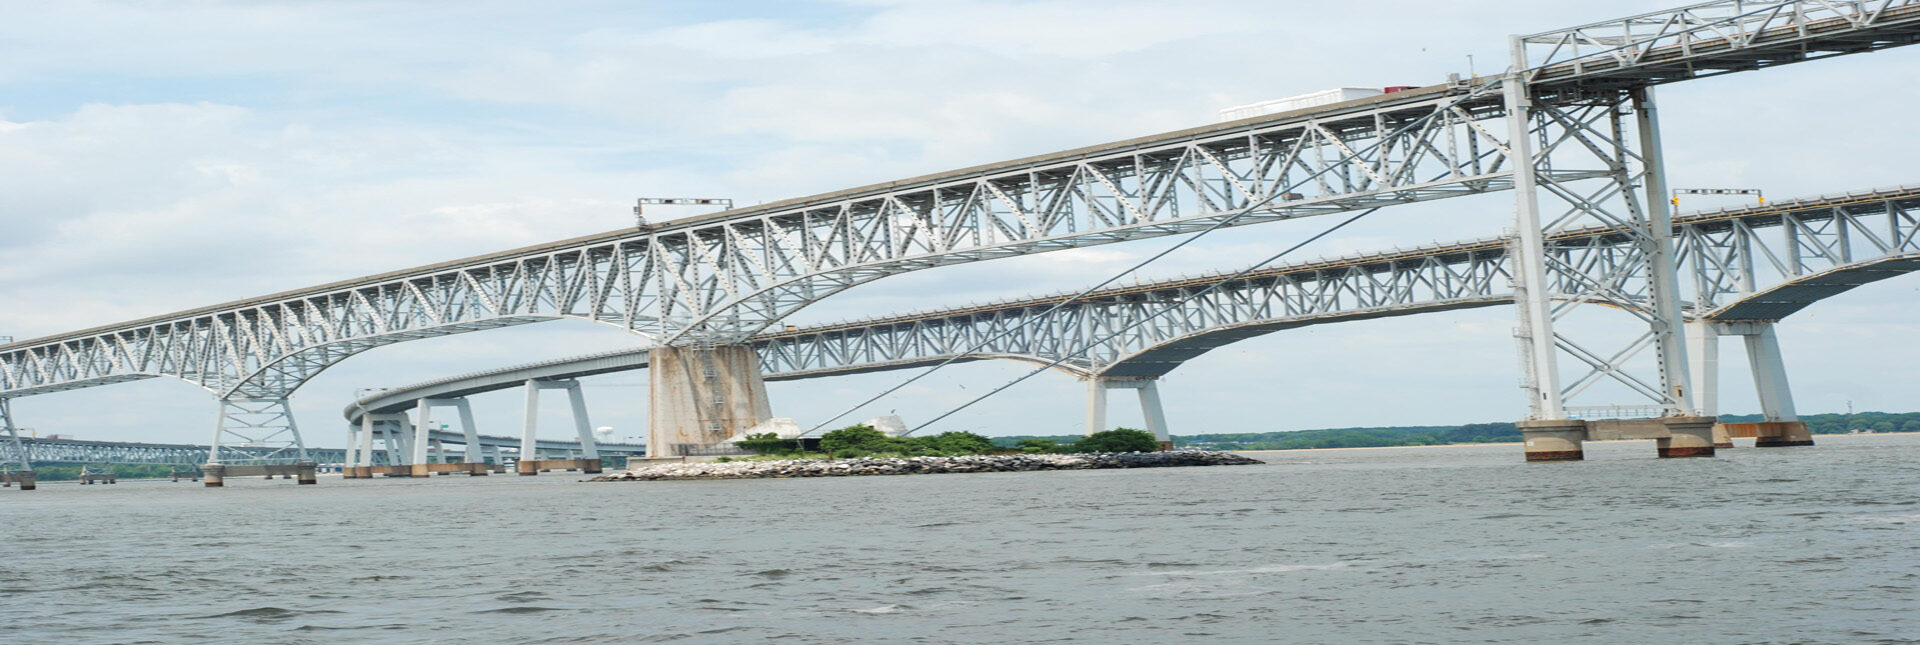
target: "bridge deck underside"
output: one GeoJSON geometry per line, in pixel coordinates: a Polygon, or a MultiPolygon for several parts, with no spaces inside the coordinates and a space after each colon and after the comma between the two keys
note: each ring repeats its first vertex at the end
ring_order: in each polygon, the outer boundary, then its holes
{"type": "Polygon", "coordinates": [[[1777,320],[1785,318],[1823,299],[1832,297],[1863,285],[1888,279],[1920,270],[1920,257],[1906,256],[1884,259],[1831,270],[1803,278],[1762,291],[1713,313],[1712,318],[1722,320],[1777,320]]]}

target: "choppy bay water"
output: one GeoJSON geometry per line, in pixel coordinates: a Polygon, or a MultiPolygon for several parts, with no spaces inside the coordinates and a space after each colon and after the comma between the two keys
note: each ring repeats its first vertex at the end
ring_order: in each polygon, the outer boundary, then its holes
{"type": "Polygon", "coordinates": [[[749,641],[1036,642],[1915,642],[1920,639],[1920,436],[1821,437],[1816,448],[1723,451],[1715,460],[1656,460],[1651,442],[1589,443],[1586,463],[1524,464],[1516,446],[1259,453],[1266,466],[755,481],[580,483],[577,475],[353,481],[324,476],[319,486],[237,479],[222,491],[187,483],[43,484],[40,491],[0,490],[0,642],[393,642],[479,639],[494,642],[749,641]]]}

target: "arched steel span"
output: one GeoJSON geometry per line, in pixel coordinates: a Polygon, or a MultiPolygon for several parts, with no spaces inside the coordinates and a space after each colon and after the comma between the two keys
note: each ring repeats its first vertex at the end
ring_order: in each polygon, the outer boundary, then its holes
{"type": "MultiPolygon", "coordinates": [[[[14,397],[156,376],[182,378],[225,396],[280,396],[318,369],[377,344],[566,317],[607,322],[666,343],[693,331],[743,339],[797,308],[855,283],[930,266],[1193,231],[1251,210],[1240,225],[1510,188],[1511,167],[1501,126],[1502,100],[1492,92],[1460,103],[1462,93],[1503,82],[1486,78],[1003,162],[675,221],[653,229],[614,231],[0,346],[0,395],[14,397]]],[[[1527,89],[1536,101],[1590,103],[1601,89],[1645,86],[1908,44],[1920,38],[1920,0],[1877,2],[1809,0],[1762,6],[1728,0],[1700,4],[1521,37],[1527,89]]],[[[1552,173],[1555,186],[1578,180],[1578,172],[1552,173]]]]}
{"type": "MultiPolygon", "coordinates": [[[[768,334],[752,340],[768,369],[767,380],[789,380],[926,366],[950,359],[965,361],[1005,359],[1044,364],[1069,356],[1057,369],[1081,377],[1157,377],[1214,348],[1251,337],[1303,326],[1512,303],[1504,240],[1486,239],[1395,252],[1312,262],[1260,271],[1199,299],[1189,295],[1220,279],[1206,276],[1107,289],[1045,317],[1041,314],[1066,298],[1062,295],[832,324],[768,334]],[[1073,350],[1166,306],[1179,307],[1179,312],[1084,351],[1073,350]],[[959,354],[996,334],[1022,329],[973,353],[959,354]]],[[[1694,213],[1676,219],[1676,235],[1687,243],[1680,257],[1700,288],[1723,283],[1725,266],[1749,267],[1740,284],[1778,283],[1730,300],[1729,293],[1708,290],[1693,318],[1711,320],[1780,317],[1812,300],[1836,294],[1853,285],[1920,268],[1915,212],[1920,214],[1920,187],[1896,187],[1694,213]],[[1751,258],[1792,258],[1780,245],[1804,250],[1775,270],[1751,258]]],[[[463,396],[518,386],[526,380],[571,378],[646,367],[645,350],[624,350],[461,376],[389,390],[362,399],[347,409],[347,418],[356,422],[361,411],[391,413],[411,408],[417,399],[463,396]]],[[[1555,237],[1552,245],[1568,259],[1561,266],[1581,264],[1603,274],[1617,264],[1601,260],[1623,241],[1599,228],[1555,237]]]]}
{"type": "MultiPolygon", "coordinates": [[[[33,463],[87,464],[150,464],[196,466],[206,463],[211,453],[211,446],[191,444],[165,444],[37,438],[22,437],[20,442],[33,463]]],[[[488,450],[518,451],[521,446],[521,438],[480,435],[480,445],[488,450]]],[[[539,440],[537,450],[544,454],[576,454],[583,449],[579,442],[539,440]]],[[[321,464],[337,464],[345,462],[346,449],[311,448],[308,453],[311,459],[321,464]]],[[[622,443],[602,443],[595,446],[601,454],[627,456],[644,454],[644,446],[622,443]]],[[[435,430],[430,433],[430,440],[452,445],[464,445],[467,440],[463,433],[435,430]]],[[[271,454],[274,448],[250,448],[242,446],[222,448],[235,452],[237,458],[259,457],[271,454]]],[[[0,463],[19,463],[10,446],[0,446],[0,463]]],[[[375,451],[372,458],[384,465],[385,451],[375,451]]]]}

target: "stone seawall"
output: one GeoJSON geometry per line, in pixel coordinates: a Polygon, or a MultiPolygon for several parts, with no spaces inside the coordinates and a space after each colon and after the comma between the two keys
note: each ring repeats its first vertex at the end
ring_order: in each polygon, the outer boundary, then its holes
{"type": "Polygon", "coordinates": [[[591,481],[629,481],[815,477],[992,472],[1204,466],[1260,464],[1264,462],[1231,453],[1193,450],[1133,453],[982,455],[946,457],[872,458],[833,460],[748,461],[654,464],[628,471],[595,477],[591,481]]]}

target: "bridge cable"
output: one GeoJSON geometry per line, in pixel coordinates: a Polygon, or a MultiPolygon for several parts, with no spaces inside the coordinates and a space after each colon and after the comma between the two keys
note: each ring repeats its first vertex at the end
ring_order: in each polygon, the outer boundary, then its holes
{"type": "MultiPolygon", "coordinates": [[[[1107,335],[1062,353],[1061,357],[1014,379],[905,432],[902,436],[913,434],[1029,378],[1059,365],[1073,356],[1153,320],[1176,309],[1171,303],[1107,335]]],[[[1190,300],[1207,294],[1283,258],[1295,251],[1384,208],[1376,207],[1358,213],[1258,263],[1215,282],[1195,293],[1186,296],[1181,300],[1190,300]]]]}
{"type": "MultiPolygon", "coordinates": [[[[1445,114],[1453,108],[1478,97],[1490,88],[1500,87],[1502,81],[1495,81],[1471,89],[1457,99],[1381,136],[1375,143],[1343,156],[1340,160],[1285,186],[1277,187],[1266,196],[1247,205],[1238,212],[1222,219],[1167,248],[1102,281],[1059,302],[1033,318],[1038,320],[1085,297],[1219,229],[1229,225],[1286,194],[1291,190],[1345,165],[1349,160],[1358,158],[1379,148],[1395,137],[1424,126],[1438,115],[1445,114]]],[[[963,358],[969,354],[1024,327],[1004,330],[977,343],[918,374],[895,385],[819,423],[795,437],[804,437],[856,411],[904,388],[963,358]]],[[[1377,207],[1361,213],[1219,283],[1209,286],[1202,294],[1281,258],[1299,248],[1382,208],[1377,207]]],[[[942,415],[934,421],[944,418],[1032,375],[1028,374],[942,415]]],[[[1063,358],[1040,369],[1044,371],[1067,360],[1063,358]]],[[[910,434],[929,425],[931,421],[906,432],[910,434]]]]}

